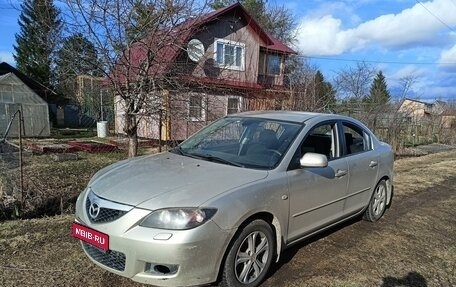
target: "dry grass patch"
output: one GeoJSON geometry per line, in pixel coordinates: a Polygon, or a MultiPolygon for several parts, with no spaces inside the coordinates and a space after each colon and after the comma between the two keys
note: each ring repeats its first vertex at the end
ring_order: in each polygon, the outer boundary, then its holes
{"type": "Polygon", "coordinates": [[[449,178],[456,176],[456,151],[450,151],[448,152],[438,153],[415,158],[409,158],[397,160],[394,165],[395,173],[394,183],[395,185],[395,191],[397,195],[404,195],[422,190],[426,190],[432,186],[440,184],[449,178]]]}
{"type": "MultiPolygon", "coordinates": [[[[79,160],[74,161],[54,162],[49,155],[35,155],[25,158],[24,163],[24,205],[21,212],[21,218],[28,218],[39,217],[47,215],[49,216],[57,214],[74,212],[74,204],[78,195],[86,186],[92,175],[100,169],[110,164],[125,158],[125,154],[120,153],[91,154],[83,152],[79,152],[79,160]]],[[[1,176],[12,183],[15,188],[14,196],[19,203],[21,197],[19,185],[19,167],[5,171],[1,176]]],[[[6,210],[0,210],[0,219],[11,217],[6,210]]]]}

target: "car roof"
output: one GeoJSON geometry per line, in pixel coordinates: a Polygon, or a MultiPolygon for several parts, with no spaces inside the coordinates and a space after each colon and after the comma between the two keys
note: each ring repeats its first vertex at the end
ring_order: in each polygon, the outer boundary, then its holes
{"type": "Polygon", "coordinates": [[[303,123],[311,119],[318,118],[322,120],[331,119],[347,119],[354,120],[347,117],[334,114],[320,113],[309,112],[293,111],[253,111],[249,112],[245,112],[236,114],[229,115],[234,116],[258,118],[265,118],[274,120],[294,122],[299,123],[303,123]]]}

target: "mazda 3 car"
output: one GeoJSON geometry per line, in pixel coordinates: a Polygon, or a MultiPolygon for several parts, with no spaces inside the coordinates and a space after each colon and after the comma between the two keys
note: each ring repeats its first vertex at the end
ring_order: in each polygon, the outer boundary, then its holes
{"type": "Polygon", "coordinates": [[[258,286],[265,278],[271,265],[278,261],[283,250],[291,245],[343,221],[358,216],[372,222],[379,220],[391,202],[393,194],[393,153],[389,145],[380,141],[365,125],[354,119],[340,115],[297,112],[276,111],[272,112],[249,112],[227,116],[204,128],[170,151],[121,161],[105,168],[95,174],[77,200],[75,221],[72,227],[72,234],[81,241],[84,252],[97,266],[138,282],[160,286],[192,286],[218,282],[221,286],[236,287],[243,286],[247,287],[258,286]]]}

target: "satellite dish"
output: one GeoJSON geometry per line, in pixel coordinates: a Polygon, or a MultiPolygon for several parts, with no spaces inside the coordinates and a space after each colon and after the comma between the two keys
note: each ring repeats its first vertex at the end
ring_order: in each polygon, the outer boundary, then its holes
{"type": "Polygon", "coordinates": [[[200,40],[196,39],[191,39],[188,43],[187,48],[187,52],[188,56],[192,61],[197,62],[201,60],[204,55],[204,51],[205,52],[203,43],[200,40]]]}

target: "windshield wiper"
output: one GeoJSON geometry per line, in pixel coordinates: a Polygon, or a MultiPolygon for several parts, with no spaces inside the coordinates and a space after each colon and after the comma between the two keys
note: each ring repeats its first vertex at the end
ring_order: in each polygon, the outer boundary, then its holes
{"type": "Polygon", "coordinates": [[[185,155],[184,156],[188,154],[184,152],[180,146],[177,146],[170,151],[176,153],[177,153],[181,155],[185,155]]]}
{"type": "Polygon", "coordinates": [[[210,161],[222,163],[234,166],[240,167],[244,167],[244,165],[232,161],[226,160],[226,159],[211,155],[212,154],[204,154],[194,153],[190,153],[186,155],[197,157],[203,159],[209,160],[210,161]]]}

